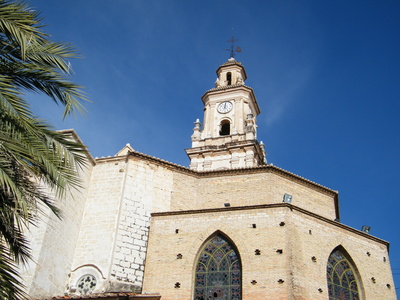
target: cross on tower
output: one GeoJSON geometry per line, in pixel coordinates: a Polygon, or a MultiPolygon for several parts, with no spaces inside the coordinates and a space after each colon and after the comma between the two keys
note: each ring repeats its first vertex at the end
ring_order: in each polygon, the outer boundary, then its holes
{"type": "Polygon", "coordinates": [[[237,43],[238,39],[235,39],[233,35],[230,39],[226,41],[232,44],[231,45],[230,49],[225,49],[226,51],[230,51],[230,56],[231,58],[235,58],[235,52],[240,53],[242,51],[240,47],[238,45],[235,49],[234,45],[236,41],[237,43]]]}

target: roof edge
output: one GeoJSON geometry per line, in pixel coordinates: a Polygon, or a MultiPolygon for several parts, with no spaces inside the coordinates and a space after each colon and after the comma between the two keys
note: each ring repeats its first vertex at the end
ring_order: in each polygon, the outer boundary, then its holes
{"type": "MultiPolygon", "coordinates": [[[[95,159],[96,163],[101,163],[101,162],[126,159],[130,156],[142,158],[146,160],[151,161],[157,164],[163,165],[169,168],[172,168],[178,171],[183,172],[189,175],[199,177],[214,177],[247,173],[255,173],[268,171],[286,177],[296,180],[299,183],[323,192],[329,195],[334,195],[335,199],[335,205],[338,206],[338,191],[334,190],[288,171],[271,164],[247,168],[239,168],[222,170],[204,171],[194,171],[187,167],[176,164],[153,156],[142,153],[135,150],[130,152],[124,156],[116,156],[104,157],[95,159]]],[[[339,218],[337,212],[337,218],[339,218]]]]}
{"type": "Polygon", "coordinates": [[[371,235],[334,220],[332,220],[289,203],[275,203],[273,204],[266,204],[243,206],[228,207],[218,208],[214,208],[194,210],[177,211],[163,212],[151,213],[152,218],[153,217],[168,216],[188,214],[194,214],[209,213],[229,211],[248,210],[259,209],[280,208],[285,207],[291,210],[294,210],[325,222],[362,236],[380,243],[386,245],[389,251],[389,247],[390,243],[384,240],[371,235]]]}
{"type": "Polygon", "coordinates": [[[87,147],[83,142],[79,136],[74,129],[64,129],[62,130],[58,130],[58,132],[65,134],[69,134],[78,142],[85,146],[85,147],[84,151],[87,157],[92,164],[92,165],[96,165],[95,160],[87,148],[87,147]]]}

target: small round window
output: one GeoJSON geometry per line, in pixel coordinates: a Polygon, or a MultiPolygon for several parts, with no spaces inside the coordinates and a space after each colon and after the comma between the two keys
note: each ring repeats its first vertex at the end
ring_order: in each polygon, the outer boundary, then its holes
{"type": "Polygon", "coordinates": [[[85,275],[80,278],[77,283],[77,292],[81,294],[82,295],[87,295],[93,292],[93,291],[96,286],[96,282],[97,284],[96,278],[92,275],[88,275],[85,275]]]}

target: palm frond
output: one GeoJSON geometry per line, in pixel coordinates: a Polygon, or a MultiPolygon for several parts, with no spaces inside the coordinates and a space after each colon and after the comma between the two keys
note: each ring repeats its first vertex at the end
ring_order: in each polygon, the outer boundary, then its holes
{"type": "Polygon", "coordinates": [[[17,267],[12,257],[10,257],[7,247],[4,245],[2,240],[0,238],[0,299],[5,300],[16,300],[27,299],[27,295],[24,291],[24,286],[21,281],[21,279],[17,271],[17,267]]]}
{"type": "Polygon", "coordinates": [[[35,39],[44,41],[47,36],[41,29],[39,14],[36,12],[30,9],[26,3],[22,1],[15,2],[11,1],[0,1],[0,31],[9,39],[10,43],[15,44],[20,51],[21,58],[25,59],[26,50],[31,40],[35,39]]]}
{"type": "Polygon", "coordinates": [[[66,195],[70,188],[80,188],[79,170],[85,167],[86,158],[84,145],[61,132],[55,131],[49,124],[35,116],[24,96],[25,91],[44,94],[58,104],[65,106],[63,118],[72,113],[85,111],[82,102],[87,100],[80,86],[73,83],[68,78],[72,73],[69,59],[77,57],[76,52],[70,44],[51,42],[47,34],[42,31],[41,20],[38,13],[30,9],[26,3],[21,1],[0,0],[0,299],[21,299],[25,297],[17,269],[16,263],[25,263],[30,257],[30,250],[23,229],[29,226],[37,224],[38,215],[48,209],[60,218],[61,214],[56,205],[55,200],[66,195]]]}
{"type": "Polygon", "coordinates": [[[42,32],[38,13],[31,10],[24,2],[0,1],[0,76],[5,76],[2,78],[12,78],[11,83],[16,90],[23,89],[39,93],[43,93],[51,97],[56,103],[60,103],[65,107],[63,117],[64,118],[72,113],[77,112],[84,115],[85,109],[81,102],[88,101],[85,95],[81,90],[82,88],[68,80],[67,76],[72,74],[72,68],[69,59],[78,57],[77,53],[70,44],[61,43],[49,41],[46,34],[42,32]]]}

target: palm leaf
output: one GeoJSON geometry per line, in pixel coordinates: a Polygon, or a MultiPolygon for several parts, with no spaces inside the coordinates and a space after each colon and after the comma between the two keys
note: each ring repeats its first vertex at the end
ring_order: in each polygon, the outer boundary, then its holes
{"type": "Polygon", "coordinates": [[[55,102],[64,106],[63,118],[72,113],[85,111],[82,102],[87,100],[80,87],[69,80],[72,71],[69,59],[77,57],[75,50],[68,44],[50,41],[48,35],[43,32],[38,13],[31,10],[25,2],[0,0],[0,299],[21,299],[25,296],[15,263],[25,263],[30,257],[30,250],[23,229],[37,224],[38,215],[48,208],[56,215],[60,217],[54,198],[49,192],[57,199],[66,195],[72,188],[80,188],[79,169],[84,168],[86,161],[85,146],[62,132],[56,132],[49,124],[33,115],[28,102],[24,98],[23,92],[27,91],[44,94],[55,102]]]}
{"type": "Polygon", "coordinates": [[[0,299],[8,300],[27,299],[27,296],[24,291],[25,286],[22,284],[21,279],[17,271],[17,267],[13,259],[9,255],[7,247],[0,241],[0,299]]]}

